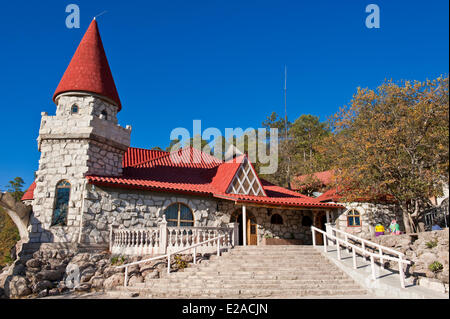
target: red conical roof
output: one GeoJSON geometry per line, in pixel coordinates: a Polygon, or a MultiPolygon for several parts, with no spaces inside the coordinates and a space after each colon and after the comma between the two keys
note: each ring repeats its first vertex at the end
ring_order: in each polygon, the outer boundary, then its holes
{"type": "Polygon", "coordinates": [[[111,100],[118,105],[118,112],[121,108],[121,104],[112,75],[106,56],[101,39],[96,20],[94,19],[83,37],[53,96],[53,102],[59,94],[70,91],[84,91],[98,94],[111,100]]]}

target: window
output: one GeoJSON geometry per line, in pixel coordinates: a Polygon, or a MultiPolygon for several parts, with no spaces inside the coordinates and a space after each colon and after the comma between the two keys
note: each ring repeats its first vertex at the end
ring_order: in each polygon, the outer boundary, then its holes
{"type": "Polygon", "coordinates": [[[356,227],[361,226],[360,215],[360,213],[356,210],[353,209],[348,212],[347,215],[348,226],[351,227],[356,227]]]}
{"type": "Polygon", "coordinates": [[[104,110],[102,111],[101,112],[100,118],[107,120],[107,112],[104,110]]]}
{"type": "Polygon", "coordinates": [[[68,207],[70,195],[70,190],[71,186],[69,182],[65,180],[58,182],[56,187],[55,204],[52,219],[51,226],[66,226],[67,222],[68,207]]]}
{"type": "Polygon", "coordinates": [[[283,220],[281,216],[278,214],[274,214],[273,216],[272,214],[271,220],[271,224],[283,225],[281,224],[283,224],[283,220]]]}
{"type": "Polygon", "coordinates": [[[77,114],[79,110],[79,109],[78,105],[74,104],[73,104],[71,108],[71,113],[73,114],[77,114]]]}
{"type": "Polygon", "coordinates": [[[313,222],[311,218],[308,216],[303,216],[302,219],[302,226],[308,227],[312,226],[313,222]]]}
{"type": "Polygon", "coordinates": [[[167,226],[174,226],[178,227],[183,226],[193,226],[194,222],[193,215],[189,207],[181,203],[175,203],[166,208],[165,213],[166,218],[167,222],[167,226]]]}

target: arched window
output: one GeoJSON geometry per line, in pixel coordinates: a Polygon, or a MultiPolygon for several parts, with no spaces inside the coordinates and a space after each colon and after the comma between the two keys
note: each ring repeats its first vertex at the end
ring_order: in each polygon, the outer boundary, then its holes
{"type": "Polygon", "coordinates": [[[164,213],[166,217],[167,222],[167,226],[178,226],[176,227],[185,226],[194,226],[194,220],[193,215],[191,209],[187,205],[180,203],[175,203],[166,208],[164,213]]]}
{"type": "Polygon", "coordinates": [[[73,104],[71,108],[71,113],[73,114],[77,114],[79,110],[79,108],[77,104],[73,104]]]}
{"type": "Polygon", "coordinates": [[[281,224],[283,224],[283,220],[281,216],[279,214],[275,214],[271,216],[271,224],[283,225],[281,224]]]}
{"type": "Polygon", "coordinates": [[[104,111],[101,111],[101,115],[100,118],[107,120],[107,114],[106,110],[102,110],[104,111]]]}
{"type": "Polygon", "coordinates": [[[361,226],[360,214],[357,210],[353,209],[347,213],[347,217],[348,227],[356,227],[361,226]]]}
{"type": "Polygon", "coordinates": [[[69,182],[65,180],[61,180],[56,186],[55,202],[51,226],[66,226],[67,222],[68,207],[70,196],[70,190],[71,186],[69,182]]]}

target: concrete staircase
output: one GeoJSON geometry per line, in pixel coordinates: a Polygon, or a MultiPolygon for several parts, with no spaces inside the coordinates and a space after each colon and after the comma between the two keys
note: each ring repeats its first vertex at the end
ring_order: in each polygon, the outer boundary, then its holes
{"type": "Polygon", "coordinates": [[[368,293],[341,271],[317,250],[311,246],[240,246],[223,253],[221,257],[213,256],[208,260],[203,260],[200,264],[192,265],[182,271],[175,272],[159,279],[155,279],[145,283],[138,283],[133,286],[125,287],[117,287],[118,292],[135,294],[145,298],[279,298],[326,297],[331,298],[341,296],[363,296],[368,293]]]}

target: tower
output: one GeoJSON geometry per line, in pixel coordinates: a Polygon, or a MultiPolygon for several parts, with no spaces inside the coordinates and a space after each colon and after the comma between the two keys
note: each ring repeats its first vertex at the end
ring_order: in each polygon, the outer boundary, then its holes
{"type": "Polygon", "coordinates": [[[57,108],[54,117],[42,112],[38,141],[38,148],[41,153],[38,170],[36,174],[36,187],[34,193],[32,227],[30,235],[30,242],[77,242],[81,230],[83,198],[86,191],[86,175],[117,176],[122,174],[122,158],[130,143],[131,126],[124,128],[117,124],[117,114],[121,109],[121,104],[104,50],[96,20],[94,19],[82,39],[53,96],[57,108]]]}

